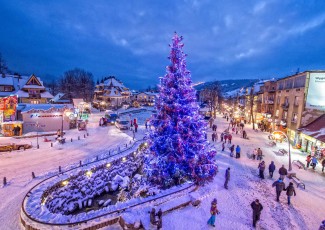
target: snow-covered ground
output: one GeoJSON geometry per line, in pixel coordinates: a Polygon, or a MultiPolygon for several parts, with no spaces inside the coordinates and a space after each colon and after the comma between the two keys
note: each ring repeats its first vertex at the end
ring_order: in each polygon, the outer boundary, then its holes
{"type": "MultiPolygon", "coordinates": [[[[217,132],[220,140],[215,144],[218,150],[216,161],[219,166],[219,172],[214,181],[197,191],[203,196],[201,205],[196,208],[190,206],[173,212],[163,216],[163,225],[165,229],[189,230],[214,229],[206,224],[210,216],[210,207],[212,199],[217,197],[220,214],[216,217],[216,229],[252,229],[252,211],[250,205],[255,199],[259,199],[264,208],[261,215],[261,221],[257,225],[257,229],[284,230],[290,229],[313,230],[318,229],[321,221],[325,219],[325,176],[321,172],[319,164],[316,173],[311,169],[305,171],[293,165],[293,170],[297,173],[297,177],[306,184],[306,190],[300,188],[296,188],[297,196],[292,197],[291,206],[287,205],[285,190],[281,195],[280,202],[276,202],[275,188],[272,188],[272,183],[279,178],[278,170],[283,163],[288,169],[288,156],[279,156],[276,153],[279,148],[283,148],[287,149],[287,143],[273,147],[267,146],[268,141],[266,133],[256,132],[246,125],[245,129],[248,133],[249,140],[242,139],[239,135],[234,134],[232,143],[241,147],[241,158],[237,159],[230,157],[228,147],[221,153],[220,133],[228,127],[227,121],[219,116],[216,122],[218,126],[217,132]],[[275,163],[277,168],[272,180],[268,175],[268,170],[265,171],[265,179],[261,180],[258,176],[258,165],[259,161],[248,159],[247,152],[251,153],[253,149],[259,147],[262,149],[267,168],[272,159],[275,163]],[[228,190],[223,188],[225,171],[229,166],[231,169],[231,177],[228,190]]],[[[294,150],[292,156],[292,160],[300,159],[304,163],[306,158],[297,150],[294,150]]],[[[285,181],[286,187],[290,181],[287,177],[285,181]]],[[[208,137],[211,142],[211,128],[208,137]]]]}
{"type": "MultiPolygon", "coordinates": [[[[267,146],[268,141],[266,133],[256,132],[249,127],[244,127],[248,133],[249,140],[245,140],[234,134],[233,143],[242,147],[241,159],[230,158],[228,147],[225,152],[221,152],[221,142],[215,144],[218,151],[216,161],[219,166],[219,172],[213,182],[199,189],[196,193],[201,197],[202,203],[197,207],[189,206],[185,208],[171,212],[163,216],[163,229],[192,230],[211,229],[206,223],[210,216],[210,204],[213,198],[218,198],[218,208],[221,213],[217,217],[215,229],[252,229],[252,211],[249,204],[258,197],[264,207],[257,229],[308,229],[313,230],[318,228],[321,222],[325,217],[325,178],[318,164],[316,172],[310,169],[305,171],[294,166],[294,170],[299,178],[306,184],[306,191],[300,188],[296,189],[297,196],[293,197],[291,206],[286,205],[286,196],[283,192],[280,203],[275,201],[275,190],[271,185],[278,177],[277,171],[282,164],[288,165],[288,157],[275,154],[279,148],[287,148],[286,143],[281,146],[271,147],[267,146]],[[266,180],[261,180],[257,174],[258,161],[248,159],[246,153],[257,147],[262,147],[267,167],[271,160],[275,161],[277,168],[273,179],[269,179],[266,172],[266,180]],[[231,178],[229,184],[229,190],[223,189],[224,174],[227,167],[231,167],[231,178]]],[[[0,180],[6,175],[9,185],[3,188],[0,184],[0,229],[21,229],[19,218],[20,209],[23,198],[29,189],[52,172],[58,171],[59,166],[65,167],[72,164],[78,164],[80,160],[84,161],[129,142],[132,138],[132,133],[128,131],[118,131],[115,126],[99,127],[98,122],[103,113],[96,113],[91,116],[88,128],[89,136],[84,137],[85,131],[70,130],[66,132],[67,143],[63,145],[56,144],[51,148],[49,142],[43,142],[43,138],[39,138],[40,149],[35,148],[24,151],[16,151],[9,153],[0,153],[0,180]],[[30,172],[35,172],[37,177],[33,180],[30,172]],[[76,140],[79,135],[81,140],[76,140]],[[74,142],[69,142],[72,137],[74,142]]],[[[136,138],[142,138],[145,132],[143,125],[144,120],[152,114],[149,112],[133,113],[132,118],[136,117],[140,124],[136,138]]],[[[36,138],[30,138],[15,140],[8,138],[1,138],[0,143],[17,142],[32,142],[36,147],[36,138]]],[[[216,123],[218,127],[218,135],[220,141],[220,133],[228,127],[225,119],[218,117],[216,123]]],[[[305,163],[305,157],[294,149],[292,156],[293,160],[298,159],[305,163]]],[[[104,229],[121,229],[117,225],[104,229]]],[[[211,140],[211,130],[210,128],[208,139],[211,140]]],[[[284,183],[290,183],[287,178],[284,183]]],[[[47,137],[53,140],[55,137],[47,137]]]]}
{"type": "MultiPolygon", "coordinates": [[[[1,199],[0,206],[0,230],[13,229],[21,229],[19,218],[20,209],[22,201],[29,189],[42,180],[51,173],[58,172],[59,165],[63,169],[72,164],[79,164],[79,161],[86,161],[98,155],[105,154],[108,150],[112,150],[129,143],[133,139],[133,135],[131,131],[120,131],[115,126],[99,127],[99,121],[100,117],[104,116],[104,113],[95,112],[90,117],[88,128],[89,136],[84,137],[86,131],[70,130],[65,131],[66,143],[62,145],[55,142],[55,136],[46,137],[54,143],[52,148],[50,142],[44,142],[44,137],[39,137],[39,149],[36,149],[37,138],[31,138],[19,139],[0,137],[0,143],[8,143],[12,142],[19,143],[28,143],[32,142],[34,148],[24,151],[0,152],[0,177],[1,181],[0,188],[0,195],[1,199]],[[3,177],[6,177],[9,185],[2,187],[3,177]],[[32,179],[32,171],[36,174],[36,179],[32,179]],[[80,140],[77,139],[80,135],[80,140]]],[[[137,118],[139,121],[139,129],[135,136],[136,139],[143,138],[144,132],[143,120],[152,114],[149,110],[148,112],[132,113],[131,118],[137,118]]]]}

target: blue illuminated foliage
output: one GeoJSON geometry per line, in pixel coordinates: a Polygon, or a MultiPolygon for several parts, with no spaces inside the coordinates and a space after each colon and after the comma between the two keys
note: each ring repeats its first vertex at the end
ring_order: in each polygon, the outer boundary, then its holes
{"type": "Polygon", "coordinates": [[[196,93],[191,85],[192,83],[190,73],[186,68],[186,64],[185,55],[182,50],[183,45],[182,38],[175,33],[172,39],[171,49],[169,58],[171,63],[167,68],[165,77],[160,78],[159,95],[155,103],[157,114],[151,121],[153,128],[150,133],[149,149],[146,156],[145,163],[145,171],[150,182],[164,188],[179,184],[189,180],[201,185],[208,181],[211,181],[216,174],[217,170],[217,166],[213,159],[217,151],[208,148],[205,138],[205,134],[207,125],[199,113],[199,107],[196,100],[196,93]]]}

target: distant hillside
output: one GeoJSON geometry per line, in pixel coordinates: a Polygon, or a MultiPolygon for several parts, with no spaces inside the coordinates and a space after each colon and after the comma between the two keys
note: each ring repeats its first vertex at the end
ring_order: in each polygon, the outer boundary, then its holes
{"type": "Polygon", "coordinates": [[[245,88],[251,86],[255,83],[259,81],[258,79],[242,79],[238,80],[224,80],[211,82],[207,82],[196,86],[194,88],[199,91],[204,89],[207,87],[216,83],[219,83],[221,86],[223,95],[227,96],[232,93],[230,92],[236,91],[244,87],[245,88]]]}

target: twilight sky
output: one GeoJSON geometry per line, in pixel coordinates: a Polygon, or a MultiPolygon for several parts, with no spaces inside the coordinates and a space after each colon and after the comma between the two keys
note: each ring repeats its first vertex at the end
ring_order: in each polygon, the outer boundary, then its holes
{"type": "Polygon", "coordinates": [[[174,31],[184,36],[184,52],[188,54],[187,63],[194,82],[229,79],[284,77],[293,73],[300,67],[300,71],[325,68],[325,0],[273,0],[263,1],[241,0],[138,0],[134,1],[126,0],[111,1],[55,0],[50,1],[36,0],[31,1],[21,0],[0,0],[0,51],[11,69],[23,74],[34,73],[43,78],[47,76],[60,77],[66,70],[79,67],[91,72],[97,78],[114,75],[124,82],[128,88],[139,89],[158,83],[158,77],[165,75],[165,68],[168,64],[169,44],[174,31]]]}

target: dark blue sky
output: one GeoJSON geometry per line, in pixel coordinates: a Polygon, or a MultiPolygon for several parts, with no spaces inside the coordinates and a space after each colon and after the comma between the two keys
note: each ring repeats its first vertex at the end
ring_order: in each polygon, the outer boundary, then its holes
{"type": "Polygon", "coordinates": [[[35,0],[31,1],[0,0],[0,51],[11,69],[26,74],[34,73],[42,77],[47,76],[59,77],[68,69],[79,67],[91,72],[97,78],[104,76],[115,75],[131,88],[145,88],[158,82],[158,77],[165,74],[165,68],[168,64],[169,44],[174,31],[184,36],[184,50],[188,55],[187,63],[194,82],[227,79],[260,78],[282,77],[291,74],[297,70],[325,69],[325,1],[321,0],[274,0],[262,1],[240,0],[233,1],[227,0],[167,0],[161,1],[157,0],[81,1],[58,0],[52,1],[35,0]]]}

